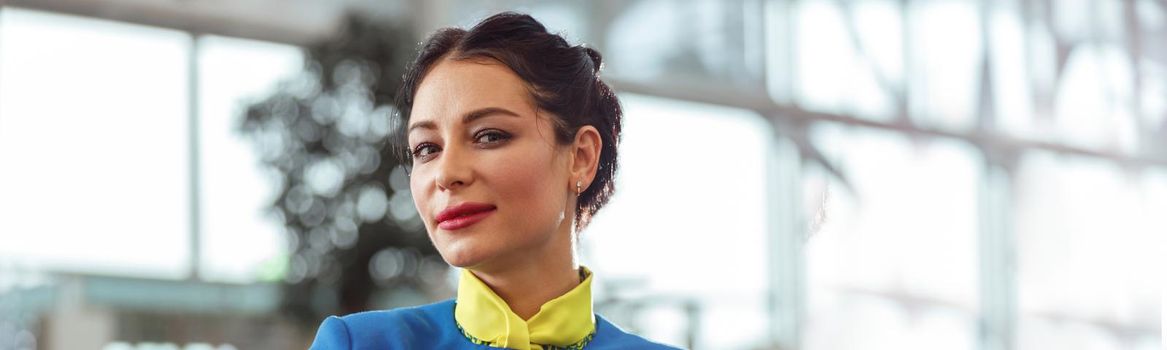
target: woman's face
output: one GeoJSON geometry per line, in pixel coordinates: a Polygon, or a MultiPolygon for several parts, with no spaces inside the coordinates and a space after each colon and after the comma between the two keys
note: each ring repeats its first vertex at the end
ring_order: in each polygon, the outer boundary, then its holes
{"type": "Polygon", "coordinates": [[[552,116],[538,110],[523,81],[507,67],[491,60],[452,60],[443,58],[426,74],[415,95],[408,127],[408,143],[414,158],[410,181],[413,198],[431,239],[445,260],[452,265],[467,268],[488,268],[492,265],[506,264],[508,259],[548,247],[558,233],[570,230],[571,210],[574,206],[574,181],[570,166],[570,148],[556,144],[552,116]],[[466,203],[480,204],[460,214],[474,213],[448,220],[450,212],[443,211],[466,203]]]}

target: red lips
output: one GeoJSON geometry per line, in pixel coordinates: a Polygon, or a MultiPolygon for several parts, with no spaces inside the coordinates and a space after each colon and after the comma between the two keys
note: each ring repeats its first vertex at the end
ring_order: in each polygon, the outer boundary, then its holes
{"type": "Polygon", "coordinates": [[[462,202],[464,203],[449,207],[439,213],[435,219],[438,223],[439,228],[447,230],[454,230],[469,226],[485,218],[494,212],[496,207],[490,204],[471,202],[462,202]]]}

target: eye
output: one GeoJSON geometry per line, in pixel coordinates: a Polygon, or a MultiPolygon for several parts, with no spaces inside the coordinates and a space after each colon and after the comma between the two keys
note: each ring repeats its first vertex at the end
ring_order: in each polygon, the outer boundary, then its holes
{"type": "Polygon", "coordinates": [[[504,132],[500,130],[494,129],[489,129],[478,132],[475,136],[475,142],[482,144],[495,144],[500,143],[507,140],[511,138],[511,135],[504,132]]]}
{"type": "Polygon", "coordinates": [[[434,154],[441,150],[435,145],[431,143],[423,143],[416,146],[411,153],[412,157],[416,160],[424,161],[434,154]]]}

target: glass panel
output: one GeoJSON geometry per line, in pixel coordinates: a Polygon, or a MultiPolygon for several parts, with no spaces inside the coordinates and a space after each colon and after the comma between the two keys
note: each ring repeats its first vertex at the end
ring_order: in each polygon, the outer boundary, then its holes
{"type": "Polygon", "coordinates": [[[992,66],[992,97],[994,105],[993,116],[998,129],[1015,136],[1029,138],[1040,138],[1042,134],[1041,129],[1034,122],[1033,90],[1027,57],[1032,51],[1027,46],[1025,20],[1021,17],[1022,3],[1010,1],[998,1],[990,13],[988,20],[990,40],[987,45],[992,66]]]}
{"type": "MultiPolygon", "coordinates": [[[[1167,137],[1163,136],[1167,129],[1167,79],[1167,45],[1163,45],[1162,51],[1165,57],[1160,61],[1144,60],[1142,80],[1141,102],[1142,130],[1148,134],[1144,134],[1153,146],[1158,143],[1159,149],[1167,149],[1167,137]]],[[[1162,31],[1167,33],[1167,27],[1162,31]]]]}
{"type": "Polygon", "coordinates": [[[1124,1],[1102,0],[1063,0],[1051,4],[1054,29],[1058,36],[1069,41],[1080,42],[1096,41],[1098,40],[1118,43],[1123,40],[1125,33],[1123,11],[1124,1]]]}
{"type": "Polygon", "coordinates": [[[182,32],[8,8],[0,13],[0,135],[0,209],[0,258],[33,268],[177,278],[185,275],[188,266],[189,184],[187,116],[189,36],[182,32]]]}
{"type": "Polygon", "coordinates": [[[1136,119],[1132,107],[1134,73],[1127,54],[1122,48],[1112,44],[1079,45],[1070,54],[1055,97],[1056,124],[1058,133],[1063,142],[1098,149],[1115,149],[1131,153],[1137,145],[1136,119]]]}
{"type": "Polygon", "coordinates": [[[856,293],[833,291],[813,296],[818,300],[810,311],[810,318],[806,324],[806,333],[802,350],[833,349],[872,349],[927,350],[937,349],[970,350],[976,349],[976,320],[965,311],[934,307],[919,307],[865,293],[856,293]]]}
{"type": "Polygon", "coordinates": [[[699,348],[739,348],[756,346],[765,340],[767,278],[765,170],[769,128],[755,113],[736,109],[624,94],[620,96],[626,109],[616,194],[583,235],[584,261],[602,276],[596,289],[598,312],[663,341],[699,348]],[[687,345],[674,329],[685,326],[646,316],[641,320],[619,320],[618,310],[632,309],[629,303],[645,309],[664,308],[680,312],[693,312],[701,328],[695,332],[696,345],[687,345]]]}
{"type": "Polygon", "coordinates": [[[1079,320],[1042,318],[1023,316],[1020,320],[1019,328],[1020,332],[1016,349],[1021,350],[1054,349],[1081,350],[1104,350],[1108,349],[1123,350],[1162,350],[1158,336],[1146,333],[1138,333],[1127,335],[1117,335],[1115,330],[1106,325],[1092,323],[1079,320]]]}
{"type": "Polygon", "coordinates": [[[683,5],[673,0],[644,0],[629,2],[617,10],[606,28],[603,51],[613,74],[626,79],[654,82],[662,81],[746,88],[762,87],[761,9],[760,2],[742,1],[694,1],[683,5]]]}
{"type": "Polygon", "coordinates": [[[842,113],[884,121],[893,120],[896,112],[894,95],[901,83],[901,30],[898,8],[889,1],[864,2],[842,7],[832,1],[802,1],[795,11],[795,67],[795,91],[798,102],[806,108],[823,112],[842,113]]]}
{"type": "Polygon", "coordinates": [[[1045,153],[1034,153],[1025,157],[1017,173],[1016,185],[1018,250],[1019,341],[1023,349],[1046,349],[1056,337],[1065,341],[1065,349],[1127,349],[1146,341],[1159,342],[1163,266],[1167,266],[1165,250],[1167,243],[1167,216],[1163,215],[1167,202],[1167,178],[1162,170],[1146,171],[1127,171],[1102,161],[1058,156],[1045,153]]]}
{"type": "Polygon", "coordinates": [[[266,266],[269,270],[285,262],[279,259],[286,251],[282,233],[283,219],[265,214],[269,205],[279,193],[279,176],[265,174],[260,166],[260,159],[248,140],[237,133],[248,100],[267,96],[280,80],[300,71],[303,63],[300,49],[292,46],[220,37],[205,37],[200,39],[198,61],[199,66],[200,160],[199,172],[202,228],[202,276],[212,280],[248,282],[260,277],[275,278],[280,276],[260,276],[266,266]]]}
{"type": "Polygon", "coordinates": [[[982,53],[982,43],[978,4],[970,0],[934,0],[930,1],[914,1],[909,5],[907,22],[909,59],[910,101],[912,114],[915,120],[924,125],[948,129],[967,129],[975,125],[982,53]]]}
{"type": "Polygon", "coordinates": [[[502,11],[516,11],[529,14],[538,20],[551,32],[562,35],[573,44],[577,44],[581,42],[593,42],[589,36],[590,24],[582,14],[587,13],[586,3],[577,1],[549,0],[540,1],[530,0],[504,0],[494,1],[486,6],[465,6],[461,3],[443,0],[427,2],[435,12],[427,15],[432,17],[433,23],[436,27],[427,29],[432,31],[442,27],[456,26],[462,28],[468,29],[487,17],[502,11]]]}
{"type": "Polygon", "coordinates": [[[1053,3],[1049,20],[1043,11],[1029,11],[1030,18],[1022,18],[1025,4],[1012,1],[995,2],[990,8],[989,29],[992,70],[993,96],[998,126],[1007,133],[1025,139],[1047,141],[1081,147],[1133,154],[1157,147],[1155,133],[1164,130],[1160,124],[1167,114],[1167,68],[1162,34],[1167,27],[1163,22],[1164,10],[1160,3],[1140,2],[1132,3],[1139,26],[1128,25],[1123,2],[1077,0],[1053,3]],[[1131,46],[1127,30],[1141,28],[1142,41],[1138,47],[1131,46]],[[1149,144],[1139,144],[1150,135],[1149,144]]]}
{"type": "Polygon", "coordinates": [[[977,227],[977,191],[982,168],[976,150],[957,142],[940,140],[916,143],[893,133],[863,129],[850,129],[829,125],[812,128],[812,140],[850,181],[849,189],[835,179],[828,186],[825,223],[807,246],[810,281],[826,286],[847,287],[925,295],[969,309],[976,308],[976,287],[977,257],[975,252],[977,227]]]}
{"type": "Polygon", "coordinates": [[[1167,32],[1167,3],[1154,0],[1139,0],[1137,4],[1138,20],[1141,26],[1142,46],[1145,57],[1139,62],[1143,65],[1141,74],[1142,82],[1142,116],[1144,120],[1144,128],[1153,132],[1167,130],[1167,97],[1167,65],[1167,40],[1162,40],[1167,32]]]}
{"type": "Polygon", "coordinates": [[[983,169],[977,151],[960,143],[941,140],[913,141],[894,133],[857,128],[850,129],[833,125],[820,125],[811,129],[812,141],[849,181],[849,186],[831,176],[824,187],[814,183],[827,177],[820,168],[810,167],[805,188],[813,192],[808,197],[825,197],[822,226],[806,244],[808,315],[805,344],[808,349],[866,348],[927,349],[968,349],[975,345],[977,307],[977,235],[978,225],[977,194],[983,169]]]}

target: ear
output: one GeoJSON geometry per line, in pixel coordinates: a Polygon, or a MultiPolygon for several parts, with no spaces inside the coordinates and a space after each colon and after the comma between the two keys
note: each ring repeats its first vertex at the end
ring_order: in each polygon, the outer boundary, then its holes
{"type": "Polygon", "coordinates": [[[577,131],[571,146],[571,154],[570,167],[571,177],[569,180],[569,188],[574,194],[576,181],[581,181],[581,188],[584,189],[588,188],[595,177],[599,162],[602,146],[602,139],[597,129],[593,126],[589,125],[584,125],[577,131]]]}

